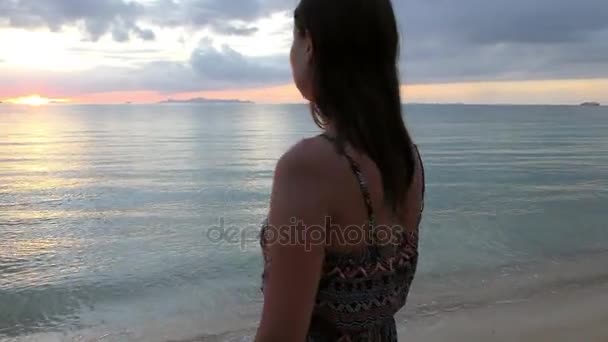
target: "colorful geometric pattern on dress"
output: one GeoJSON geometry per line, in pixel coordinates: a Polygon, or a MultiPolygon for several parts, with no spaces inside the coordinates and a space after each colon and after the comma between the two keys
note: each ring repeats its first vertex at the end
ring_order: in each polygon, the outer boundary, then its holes
{"type": "MultiPolygon", "coordinates": [[[[324,261],[323,272],[318,288],[315,306],[307,338],[307,342],[397,342],[396,324],[393,316],[405,305],[411,284],[415,274],[418,261],[418,227],[410,232],[401,232],[399,244],[386,251],[372,243],[362,254],[349,254],[327,253],[324,261]]],[[[336,145],[338,152],[346,158],[358,181],[368,214],[368,221],[373,237],[376,219],[366,181],[357,162],[329,136],[321,135],[336,145]]],[[[266,219],[262,228],[260,240],[264,257],[264,272],[262,276],[262,290],[268,273],[271,267],[271,261],[266,250],[264,235],[268,227],[266,219]]],[[[415,148],[419,159],[420,154],[416,145],[415,148]]],[[[423,183],[424,185],[424,172],[422,168],[423,183]]],[[[423,203],[425,189],[423,185],[423,203]]]]}

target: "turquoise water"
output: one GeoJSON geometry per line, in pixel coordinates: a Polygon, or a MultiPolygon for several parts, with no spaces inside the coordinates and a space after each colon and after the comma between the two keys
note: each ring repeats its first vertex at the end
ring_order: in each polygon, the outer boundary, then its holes
{"type": "MultiPolygon", "coordinates": [[[[52,106],[36,108],[0,105],[0,341],[58,340],[75,336],[125,341],[167,340],[222,333],[255,327],[261,303],[259,284],[262,263],[257,241],[258,224],[265,216],[274,165],[282,153],[299,139],[318,133],[305,106],[219,105],[85,106],[52,106]],[[216,233],[220,220],[237,234],[219,240],[216,233]]],[[[608,249],[608,108],[555,106],[454,106],[406,105],[407,124],[421,149],[427,170],[428,192],[425,217],[422,226],[421,264],[415,290],[424,288],[425,279],[470,280],[486,270],[563,258],[608,249]]]]}

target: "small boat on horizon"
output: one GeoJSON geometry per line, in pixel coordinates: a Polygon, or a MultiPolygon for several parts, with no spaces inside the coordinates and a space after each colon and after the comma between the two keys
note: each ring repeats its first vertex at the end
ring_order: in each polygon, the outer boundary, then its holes
{"type": "Polygon", "coordinates": [[[600,105],[600,103],[596,102],[585,102],[581,104],[581,106],[592,107],[599,107],[600,105]]]}

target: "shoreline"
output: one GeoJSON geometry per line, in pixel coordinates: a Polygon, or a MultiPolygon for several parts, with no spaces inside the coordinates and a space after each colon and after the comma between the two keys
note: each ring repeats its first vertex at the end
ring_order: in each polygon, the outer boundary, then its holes
{"type": "MultiPolygon", "coordinates": [[[[573,289],[560,293],[550,293],[522,301],[498,303],[492,306],[460,310],[449,312],[445,311],[441,314],[415,318],[405,322],[398,322],[399,341],[410,342],[443,342],[447,341],[460,342],[480,341],[507,342],[536,342],[540,341],[563,342],[604,342],[608,340],[608,283],[584,288],[573,289]]],[[[200,337],[181,341],[171,340],[166,342],[239,342],[252,341],[256,330],[250,329],[245,332],[233,332],[220,335],[200,337]]]]}
{"type": "Polygon", "coordinates": [[[466,284],[467,289],[441,290],[441,286],[432,284],[427,281],[417,285],[424,288],[419,291],[414,290],[398,324],[400,340],[417,342],[462,341],[553,341],[582,341],[591,342],[608,341],[608,271],[608,251],[597,251],[533,264],[501,269],[491,275],[466,284]],[[428,305],[429,301],[436,305],[428,305]]]}
{"type": "MultiPolygon", "coordinates": [[[[400,341],[425,342],[513,341],[608,342],[608,271],[605,266],[608,262],[608,251],[598,251],[581,254],[575,257],[566,257],[532,264],[500,268],[493,273],[464,275],[465,280],[455,287],[451,280],[438,277],[422,277],[415,282],[407,305],[396,317],[400,341]]],[[[255,333],[255,327],[214,335],[207,335],[185,340],[170,340],[167,342],[236,342],[251,341],[255,333]]]]}
{"type": "Polygon", "coordinates": [[[445,314],[441,316],[425,317],[412,320],[405,325],[400,325],[399,332],[400,340],[416,342],[464,341],[517,341],[524,342],[533,341],[572,342],[576,341],[601,342],[608,341],[608,283],[584,288],[572,289],[559,293],[548,293],[524,301],[498,304],[494,306],[471,309],[445,314]]]}
{"type": "Polygon", "coordinates": [[[608,262],[608,250],[582,252],[577,255],[563,256],[532,263],[501,266],[489,271],[460,273],[440,276],[434,275],[422,275],[414,280],[407,305],[397,316],[407,320],[414,319],[419,316],[426,316],[435,312],[453,312],[456,308],[469,309],[488,306],[497,303],[521,302],[533,299],[549,293],[557,294],[571,290],[608,284],[608,270],[605,266],[608,262]]]}
{"type": "MultiPolygon", "coordinates": [[[[605,266],[608,262],[608,251],[581,254],[576,257],[566,257],[533,264],[499,268],[492,273],[462,274],[456,283],[452,277],[421,277],[415,282],[407,305],[396,317],[399,341],[416,342],[467,342],[471,341],[526,342],[548,341],[555,342],[608,342],[608,270],[605,266]]],[[[127,327],[122,331],[109,331],[102,327],[94,327],[69,334],[47,334],[16,337],[7,341],[45,341],[50,342],[79,339],[86,336],[100,340],[113,340],[151,342],[237,342],[253,341],[262,303],[251,303],[247,313],[234,313],[241,318],[224,324],[214,333],[195,333],[201,328],[196,319],[188,322],[177,321],[146,327],[127,327]]]]}

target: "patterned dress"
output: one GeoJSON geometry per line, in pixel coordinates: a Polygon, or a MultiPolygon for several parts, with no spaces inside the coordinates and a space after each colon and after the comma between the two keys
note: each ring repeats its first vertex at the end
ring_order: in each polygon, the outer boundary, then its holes
{"type": "MultiPolygon", "coordinates": [[[[409,290],[416,270],[418,258],[418,227],[410,231],[400,233],[399,241],[392,249],[370,244],[364,252],[351,255],[328,252],[325,257],[321,279],[318,286],[316,301],[307,338],[307,342],[389,342],[398,342],[394,315],[405,305],[409,290]]],[[[358,181],[368,214],[368,226],[373,230],[376,220],[367,184],[358,164],[347,152],[340,148],[333,138],[321,135],[336,145],[337,149],[348,161],[352,170],[358,181]]],[[[268,226],[266,220],[261,233],[261,243],[265,264],[262,282],[264,284],[271,267],[271,263],[264,238],[268,226]]],[[[419,159],[420,155],[417,147],[414,147],[419,159]]],[[[422,209],[418,221],[418,226],[422,216],[422,209]]],[[[424,185],[424,170],[422,170],[423,178],[424,185]]]]}

